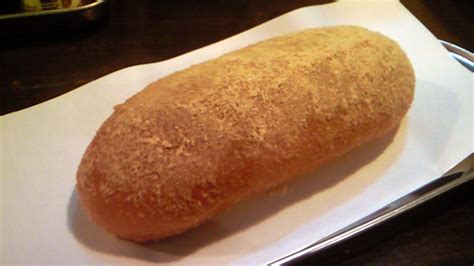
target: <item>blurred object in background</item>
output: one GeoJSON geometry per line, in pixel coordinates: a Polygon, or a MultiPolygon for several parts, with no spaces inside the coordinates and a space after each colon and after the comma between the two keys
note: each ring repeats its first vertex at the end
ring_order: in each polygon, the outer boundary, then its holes
{"type": "Polygon", "coordinates": [[[9,15],[25,13],[30,12],[37,12],[53,10],[64,9],[76,8],[88,5],[98,1],[90,0],[2,0],[0,3],[0,15],[9,15]]]}
{"type": "Polygon", "coordinates": [[[23,10],[27,12],[36,12],[46,10],[63,9],[68,8],[72,8],[81,6],[82,4],[81,0],[23,0],[22,2],[23,10]]]}
{"type": "Polygon", "coordinates": [[[81,39],[99,30],[102,23],[105,19],[107,14],[106,0],[0,0],[0,38],[2,42],[0,45],[4,48],[10,48],[35,45],[49,43],[55,43],[81,39]]]}
{"type": "Polygon", "coordinates": [[[0,3],[0,20],[24,17],[34,15],[49,15],[57,13],[78,11],[79,10],[92,8],[98,6],[100,6],[106,2],[105,0],[3,0],[0,3]]]}

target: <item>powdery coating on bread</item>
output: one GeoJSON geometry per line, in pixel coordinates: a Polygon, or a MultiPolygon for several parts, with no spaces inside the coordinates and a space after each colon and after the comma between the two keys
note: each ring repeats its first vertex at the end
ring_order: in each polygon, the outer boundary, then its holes
{"type": "Polygon", "coordinates": [[[116,106],[114,113],[102,125],[84,155],[77,174],[77,187],[81,202],[92,220],[119,237],[137,241],[153,240],[177,234],[200,224],[240,201],[279,185],[300,174],[315,168],[322,163],[393,129],[401,120],[412,102],[415,79],[409,60],[397,44],[383,35],[359,27],[349,26],[311,29],[267,40],[172,74],[153,83],[121,105],[116,106]]]}

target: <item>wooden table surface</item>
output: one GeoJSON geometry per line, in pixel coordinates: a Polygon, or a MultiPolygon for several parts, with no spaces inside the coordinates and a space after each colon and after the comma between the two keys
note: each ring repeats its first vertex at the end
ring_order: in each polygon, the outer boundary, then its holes
{"type": "MultiPolygon", "coordinates": [[[[63,25],[53,25],[57,30],[43,29],[41,24],[25,22],[27,27],[36,33],[29,35],[22,32],[26,25],[16,28],[9,25],[8,35],[0,30],[0,68],[1,114],[19,110],[55,97],[109,73],[128,66],[164,60],[218,41],[248,29],[287,12],[300,7],[328,2],[315,0],[262,0],[206,1],[186,0],[168,1],[148,0],[136,1],[117,0],[109,2],[108,17],[92,28],[85,27],[80,31],[69,30],[63,25]]],[[[434,201],[348,242],[305,260],[301,264],[337,265],[474,265],[474,186],[471,182],[434,201]]],[[[474,50],[473,36],[472,1],[452,1],[404,0],[403,4],[428,28],[439,38],[459,45],[470,50],[474,50]]]]}

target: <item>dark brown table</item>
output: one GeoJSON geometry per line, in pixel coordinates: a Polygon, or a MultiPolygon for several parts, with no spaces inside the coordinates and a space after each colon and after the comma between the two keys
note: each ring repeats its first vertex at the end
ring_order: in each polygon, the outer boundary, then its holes
{"type": "MultiPolygon", "coordinates": [[[[92,26],[86,26],[75,31],[68,29],[67,25],[50,25],[45,30],[41,24],[25,22],[21,27],[8,26],[9,30],[0,33],[0,64],[1,114],[19,110],[55,97],[111,72],[132,65],[161,61],[229,37],[299,7],[328,2],[315,0],[203,1],[180,0],[174,1],[147,0],[137,1],[115,0],[109,3],[107,18],[92,26]],[[31,29],[24,32],[25,27],[31,29]]],[[[301,264],[338,265],[474,265],[474,181],[455,190],[396,219],[342,244],[305,260],[301,264]]],[[[459,45],[470,50],[474,50],[473,34],[472,1],[455,1],[406,0],[402,3],[439,38],[459,45]]]]}

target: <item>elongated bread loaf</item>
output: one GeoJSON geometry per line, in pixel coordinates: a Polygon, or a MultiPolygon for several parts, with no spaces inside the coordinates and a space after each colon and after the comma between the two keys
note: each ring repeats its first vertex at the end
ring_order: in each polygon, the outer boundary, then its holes
{"type": "Polygon", "coordinates": [[[167,76],[151,84],[123,104],[116,106],[114,113],[102,125],[84,155],[77,174],[77,189],[81,202],[91,219],[111,233],[125,239],[140,241],[154,240],[181,233],[200,224],[233,205],[258,193],[264,192],[318,166],[323,163],[395,128],[408,110],[413,98],[415,78],[413,70],[406,55],[395,42],[380,34],[355,26],[340,26],[307,30],[267,40],[167,76]]]}

